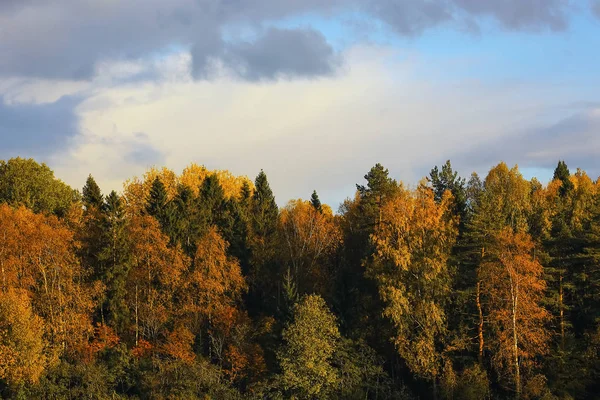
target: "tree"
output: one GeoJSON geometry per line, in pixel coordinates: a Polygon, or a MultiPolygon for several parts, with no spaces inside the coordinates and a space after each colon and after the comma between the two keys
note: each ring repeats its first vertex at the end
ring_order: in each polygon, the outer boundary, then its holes
{"type": "Polygon", "coordinates": [[[127,285],[126,298],[133,321],[132,330],[136,347],[142,339],[149,341],[154,347],[158,345],[161,338],[165,336],[168,324],[175,315],[177,310],[177,305],[173,301],[173,297],[180,286],[182,274],[188,261],[178,248],[169,248],[169,238],[161,231],[157,220],[149,216],[134,216],[127,226],[127,236],[131,242],[131,268],[127,278],[127,285]]]}
{"type": "Polygon", "coordinates": [[[566,196],[572,189],[573,191],[574,186],[570,179],[571,175],[566,163],[563,161],[559,161],[557,166],[554,171],[553,180],[557,180],[561,181],[561,185],[560,192],[561,196],[566,196]]]}
{"type": "Polygon", "coordinates": [[[52,170],[46,164],[39,164],[32,159],[13,158],[6,162],[0,159],[0,203],[6,203],[17,206],[22,205],[38,213],[53,214],[59,216],[64,216],[70,208],[77,200],[77,192],[59,180],[55,178],[52,170]]]}
{"type": "Polygon", "coordinates": [[[103,204],[103,196],[99,187],[94,179],[90,173],[87,179],[82,191],[82,199],[86,209],[95,208],[100,209],[103,204]]]}
{"type": "Polygon", "coordinates": [[[252,198],[249,215],[249,245],[251,253],[250,262],[250,269],[248,276],[250,287],[251,304],[258,302],[267,307],[274,305],[272,301],[276,296],[274,282],[277,282],[277,270],[275,262],[278,215],[279,211],[265,173],[261,170],[255,181],[255,189],[252,198]]]}
{"type": "Polygon", "coordinates": [[[3,291],[16,290],[25,291],[30,297],[34,313],[46,321],[45,341],[47,340],[49,349],[57,355],[65,355],[75,357],[85,347],[92,332],[91,313],[93,306],[92,298],[98,294],[97,288],[85,286],[85,275],[76,257],[73,233],[58,217],[36,214],[23,207],[14,209],[3,203],[0,207],[0,234],[5,240],[0,241],[0,272],[3,291]]]}
{"type": "Polygon", "coordinates": [[[316,211],[321,212],[323,211],[322,208],[321,202],[317,193],[316,190],[314,190],[311,196],[311,201],[310,199],[311,204],[316,211]]]}
{"type": "Polygon", "coordinates": [[[454,205],[454,213],[460,217],[461,228],[464,222],[467,202],[466,184],[465,179],[458,176],[458,172],[453,171],[450,160],[447,160],[440,171],[436,165],[432,170],[428,179],[434,190],[435,200],[439,202],[441,201],[446,190],[450,191],[452,193],[454,205]]]}
{"type": "Polygon", "coordinates": [[[281,243],[278,247],[281,252],[281,259],[284,265],[290,265],[294,280],[299,284],[300,294],[311,293],[319,293],[324,296],[330,293],[330,277],[333,272],[333,257],[341,244],[341,233],[329,208],[320,206],[320,211],[314,207],[314,203],[300,199],[290,201],[281,211],[279,223],[279,232],[278,237],[281,243]]]}
{"type": "Polygon", "coordinates": [[[45,344],[43,339],[44,331],[43,320],[33,312],[28,295],[22,290],[9,289],[0,293],[0,379],[5,381],[12,390],[23,384],[32,384],[36,383],[46,367],[47,361],[45,350],[45,344]]]}
{"type": "Polygon", "coordinates": [[[487,253],[487,257],[480,267],[479,275],[486,295],[490,322],[492,326],[494,351],[493,362],[497,370],[513,380],[516,398],[519,398],[522,390],[522,381],[523,367],[531,368],[536,357],[547,353],[547,344],[549,337],[545,327],[549,317],[548,313],[541,305],[546,285],[542,277],[543,267],[533,257],[534,244],[526,233],[515,233],[511,228],[506,228],[494,234],[492,245],[487,253]]]}
{"type": "Polygon", "coordinates": [[[414,194],[400,187],[398,194],[388,199],[381,208],[381,221],[371,238],[376,251],[372,262],[367,265],[367,272],[378,281],[380,295],[385,304],[384,315],[392,321],[395,329],[392,339],[400,355],[414,374],[435,383],[440,374],[442,365],[442,355],[439,350],[446,334],[446,320],[444,308],[445,297],[450,293],[450,277],[447,261],[457,235],[457,220],[450,215],[452,198],[449,192],[445,193],[438,205],[435,201],[434,193],[421,182],[414,194]]]}
{"type": "Polygon", "coordinates": [[[319,295],[307,295],[296,306],[294,310],[294,320],[283,332],[284,346],[278,354],[278,358],[282,371],[281,380],[283,388],[289,395],[301,398],[324,398],[335,389],[340,380],[339,373],[332,364],[333,357],[340,341],[340,337],[335,316],[329,310],[324,300],[319,295]]]}
{"type": "Polygon", "coordinates": [[[129,328],[130,320],[129,309],[126,302],[127,288],[127,281],[131,265],[131,239],[128,234],[125,208],[122,199],[114,190],[105,199],[102,220],[102,233],[100,243],[102,248],[98,256],[100,266],[96,276],[106,285],[106,292],[100,312],[102,324],[108,324],[114,328],[118,334],[125,334],[129,328]]]}

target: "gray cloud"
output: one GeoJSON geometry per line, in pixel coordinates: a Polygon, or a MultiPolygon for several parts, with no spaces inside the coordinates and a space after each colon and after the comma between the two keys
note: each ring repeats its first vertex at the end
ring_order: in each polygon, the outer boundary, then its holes
{"type": "Polygon", "coordinates": [[[577,167],[586,170],[590,176],[594,179],[600,176],[600,168],[598,161],[600,154],[600,109],[589,109],[571,115],[551,125],[521,132],[516,134],[508,135],[486,142],[459,155],[455,156],[459,163],[468,164],[472,167],[481,169],[489,166],[490,160],[502,160],[510,165],[517,164],[521,167],[542,168],[550,169],[555,167],[558,160],[566,160],[569,166],[573,169],[577,167]]]}
{"type": "Polygon", "coordinates": [[[540,30],[549,29],[555,31],[561,31],[566,29],[568,25],[568,12],[574,6],[570,0],[511,0],[493,1],[471,0],[453,0],[457,6],[472,16],[489,16],[495,18],[505,27],[512,30],[540,30]]]}
{"type": "Polygon", "coordinates": [[[569,12],[574,7],[569,0],[288,0],[133,0],[125,2],[110,2],[98,0],[58,0],[51,2],[36,0],[0,0],[0,54],[9,55],[0,58],[0,76],[22,76],[73,79],[88,79],[94,76],[98,62],[109,60],[122,60],[143,58],[175,47],[192,49],[195,77],[202,79],[210,78],[211,62],[223,63],[247,79],[268,79],[281,76],[313,76],[331,73],[334,57],[331,47],[322,36],[308,29],[269,30],[268,26],[273,22],[309,12],[330,16],[346,11],[356,11],[372,15],[402,35],[416,35],[439,24],[457,22],[456,27],[463,26],[466,20],[474,28],[480,18],[493,18],[509,30],[563,30],[568,26],[569,12]],[[242,32],[260,33],[264,28],[268,31],[253,42],[245,41],[242,32]],[[311,57],[308,61],[300,55],[311,57]]]}
{"type": "Polygon", "coordinates": [[[79,121],[74,109],[79,103],[81,99],[70,96],[65,96],[53,103],[35,104],[20,104],[6,105],[0,96],[0,137],[2,141],[0,149],[0,157],[8,158],[14,156],[29,156],[44,157],[64,147],[69,139],[77,135],[79,121]]]}
{"type": "Polygon", "coordinates": [[[592,13],[599,19],[600,19],[600,0],[590,0],[592,13]]]}
{"type": "Polygon", "coordinates": [[[450,3],[446,1],[432,1],[410,0],[406,1],[386,0],[380,0],[370,3],[369,11],[385,22],[401,35],[414,35],[419,34],[427,29],[453,18],[450,3]]]}
{"type": "Polygon", "coordinates": [[[253,43],[241,43],[230,46],[227,51],[233,67],[237,70],[239,75],[251,80],[271,79],[280,76],[290,77],[301,76],[313,76],[328,75],[332,73],[339,61],[334,51],[320,32],[307,29],[279,29],[271,28],[266,33],[253,43]]]}
{"type": "Polygon", "coordinates": [[[164,153],[155,147],[150,143],[148,135],[144,133],[136,133],[133,139],[126,142],[125,146],[129,149],[124,157],[125,161],[134,164],[141,165],[147,167],[154,165],[161,165],[165,161],[164,153]]]}

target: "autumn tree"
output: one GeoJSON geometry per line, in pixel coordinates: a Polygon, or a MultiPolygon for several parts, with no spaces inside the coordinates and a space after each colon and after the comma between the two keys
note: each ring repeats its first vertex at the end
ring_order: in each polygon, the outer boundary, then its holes
{"type": "Polygon", "coordinates": [[[131,266],[127,278],[126,300],[132,321],[131,329],[136,347],[142,338],[155,346],[159,344],[159,340],[166,334],[167,324],[175,315],[176,305],[173,301],[173,297],[180,284],[181,276],[188,261],[178,248],[169,248],[169,239],[161,230],[157,220],[149,216],[134,216],[127,226],[127,236],[131,242],[131,266]]]}
{"type": "Polygon", "coordinates": [[[509,377],[514,383],[515,396],[519,399],[522,389],[523,368],[533,369],[536,357],[547,353],[548,333],[544,327],[550,315],[541,305],[546,285],[542,277],[544,268],[533,257],[534,244],[526,233],[516,233],[509,227],[494,234],[493,240],[479,273],[486,296],[490,323],[492,327],[492,345],[494,349],[493,363],[498,371],[509,377]]]}
{"type": "Polygon", "coordinates": [[[300,293],[319,293],[324,296],[331,292],[329,279],[333,272],[333,256],[341,244],[341,233],[335,222],[334,217],[329,207],[320,205],[316,209],[313,202],[299,200],[291,200],[281,211],[279,222],[279,232],[278,237],[281,243],[279,247],[283,264],[291,267],[293,279],[299,286],[300,293]]]}
{"type": "Polygon", "coordinates": [[[95,288],[85,286],[84,272],[78,262],[75,252],[76,243],[72,232],[56,217],[37,214],[23,207],[13,209],[6,205],[0,205],[0,234],[4,239],[0,244],[0,271],[2,275],[2,290],[7,291],[11,289],[24,291],[29,294],[34,313],[46,321],[45,339],[54,354],[75,356],[85,345],[91,333],[91,313],[93,306],[92,297],[97,295],[95,288]]]}
{"type": "Polygon", "coordinates": [[[452,198],[448,191],[442,198],[440,204],[436,203],[433,191],[422,182],[414,193],[400,187],[396,195],[387,199],[381,209],[381,222],[371,237],[375,250],[372,263],[367,264],[367,272],[378,281],[380,295],[385,304],[384,315],[391,320],[395,329],[392,339],[400,355],[413,373],[436,384],[442,368],[442,353],[446,332],[446,317],[444,309],[444,302],[450,291],[450,277],[447,261],[457,234],[457,221],[450,213],[452,198]]]}
{"type": "Polygon", "coordinates": [[[340,341],[340,335],[335,317],[329,310],[324,300],[319,295],[308,295],[303,298],[294,309],[294,320],[283,332],[284,345],[278,355],[278,359],[282,370],[281,381],[282,387],[288,396],[307,399],[312,398],[324,398],[336,388],[340,381],[340,374],[332,364],[333,358],[340,341]]]}
{"type": "Polygon", "coordinates": [[[0,293],[0,382],[4,381],[14,392],[21,385],[26,384],[30,385],[36,383],[43,372],[48,361],[43,337],[44,333],[44,321],[33,312],[29,297],[24,290],[9,289],[0,293]]]}

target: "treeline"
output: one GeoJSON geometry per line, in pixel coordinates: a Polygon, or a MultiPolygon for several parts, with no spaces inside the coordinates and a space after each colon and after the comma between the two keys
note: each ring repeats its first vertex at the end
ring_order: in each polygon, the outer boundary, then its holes
{"type": "Polygon", "coordinates": [[[123,193],[104,194],[90,175],[80,192],[59,181],[47,166],[26,158],[0,161],[0,393],[3,398],[88,399],[242,399],[595,399],[600,390],[600,183],[579,170],[572,175],[564,162],[559,162],[552,181],[545,186],[500,162],[483,180],[473,173],[467,181],[454,172],[449,161],[412,189],[393,180],[383,166],[376,164],[365,176],[353,198],[345,200],[336,214],[313,192],[309,200],[291,200],[280,210],[262,170],[254,181],[191,164],[180,176],[167,169],[149,171],[141,178],[125,182],[123,193]]]}

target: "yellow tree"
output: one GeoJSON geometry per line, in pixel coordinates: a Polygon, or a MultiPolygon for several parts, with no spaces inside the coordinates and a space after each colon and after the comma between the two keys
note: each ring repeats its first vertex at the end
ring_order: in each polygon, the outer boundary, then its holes
{"type": "Polygon", "coordinates": [[[210,343],[210,351],[221,364],[224,360],[225,352],[232,337],[233,328],[238,324],[246,325],[247,321],[244,313],[238,308],[243,293],[248,289],[238,261],[227,254],[229,244],[220,236],[216,227],[212,226],[204,236],[199,240],[193,266],[184,284],[184,309],[187,313],[192,331],[198,333],[202,326],[207,324],[210,343]]]}
{"type": "Polygon", "coordinates": [[[59,354],[66,352],[77,352],[86,346],[87,341],[93,330],[90,317],[93,306],[92,297],[96,291],[93,287],[84,287],[84,275],[75,255],[77,244],[73,238],[73,232],[56,217],[37,214],[23,207],[13,209],[6,205],[0,205],[0,236],[6,239],[0,241],[0,259],[1,287],[4,292],[12,288],[27,291],[30,295],[34,312],[46,320],[48,327],[46,334],[52,348],[59,354]]]}
{"type": "Polygon", "coordinates": [[[134,324],[135,344],[138,345],[141,338],[148,340],[155,345],[160,337],[165,333],[167,322],[176,312],[173,296],[180,284],[181,276],[188,261],[179,248],[169,248],[169,238],[161,232],[158,221],[150,216],[134,216],[127,229],[131,244],[132,265],[128,278],[128,289],[127,298],[134,324]]]}
{"type": "Polygon", "coordinates": [[[341,244],[341,232],[336,224],[330,208],[326,206],[321,206],[321,211],[317,210],[310,202],[299,199],[290,201],[280,212],[278,238],[282,242],[279,247],[284,263],[291,267],[295,279],[301,293],[317,292],[323,295],[327,292],[326,288],[331,284],[331,257],[341,244]]]}
{"type": "Polygon", "coordinates": [[[514,233],[511,228],[505,228],[494,235],[493,240],[485,260],[480,267],[479,275],[486,295],[490,322],[494,334],[492,342],[495,352],[492,360],[498,371],[505,374],[513,379],[516,398],[520,397],[522,368],[531,366],[535,357],[546,353],[549,336],[545,326],[549,316],[548,312],[540,305],[543,298],[546,285],[542,278],[543,268],[540,263],[533,258],[534,243],[526,233],[514,233]]]}
{"type": "Polygon", "coordinates": [[[447,261],[452,247],[457,237],[457,221],[450,214],[452,199],[448,191],[438,204],[435,200],[433,191],[422,182],[414,192],[400,187],[397,193],[382,205],[380,222],[371,238],[376,250],[372,262],[367,265],[368,273],[377,280],[381,297],[386,305],[384,313],[393,323],[395,330],[393,340],[399,353],[413,373],[434,383],[434,389],[442,367],[442,355],[440,349],[444,342],[446,331],[446,318],[444,310],[444,301],[450,290],[450,279],[447,261]]]}
{"type": "Polygon", "coordinates": [[[10,289],[0,293],[0,376],[11,388],[26,383],[30,384],[36,383],[44,370],[47,362],[45,351],[45,344],[43,338],[44,328],[42,319],[33,313],[30,300],[24,291],[10,289]]]}

